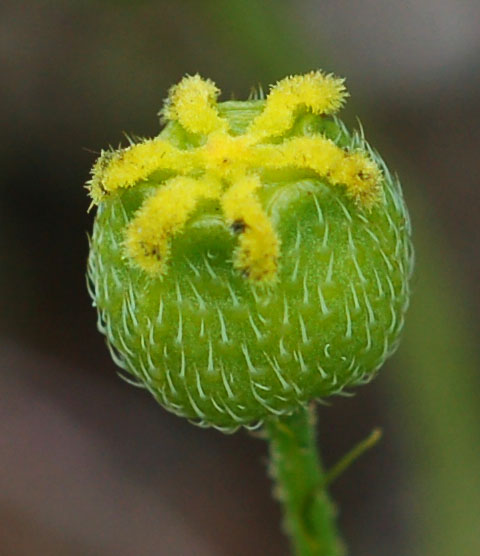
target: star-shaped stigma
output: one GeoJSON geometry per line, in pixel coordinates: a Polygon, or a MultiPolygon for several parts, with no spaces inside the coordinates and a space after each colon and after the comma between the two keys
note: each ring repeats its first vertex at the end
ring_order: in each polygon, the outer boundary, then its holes
{"type": "Polygon", "coordinates": [[[120,150],[103,152],[93,168],[89,189],[93,202],[97,204],[118,190],[131,187],[159,171],[164,171],[168,175],[152,195],[145,200],[125,230],[125,248],[127,256],[148,273],[159,275],[167,272],[171,238],[182,230],[201,199],[218,200],[226,221],[239,236],[233,265],[254,283],[270,283],[276,279],[280,255],[280,242],[272,223],[255,193],[262,186],[262,172],[288,169],[307,170],[333,186],[343,186],[345,194],[367,209],[378,201],[381,173],[376,163],[362,150],[345,150],[320,133],[288,136],[301,110],[318,115],[333,115],[343,104],[347,94],[342,80],[318,71],[304,75],[287,77],[273,86],[263,104],[263,108],[241,133],[234,133],[226,118],[222,117],[216,101],[220,92],[214,83],[199,76],[188,76],[171,89],[162,112],[165,120],[178,123],[187,133],[196,137],[196,146],[181,148],[162,136],[144,141],[120,150]]]}

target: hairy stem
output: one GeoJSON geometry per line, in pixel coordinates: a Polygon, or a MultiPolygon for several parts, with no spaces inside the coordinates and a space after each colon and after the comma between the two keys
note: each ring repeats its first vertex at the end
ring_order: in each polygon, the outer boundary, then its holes
{"type": "Polygon", "coordinates": [[[325,475],[321,466],[315,443],[315,419],[312,409],[304,408],[292,415],[284,417],[269,417],[265,424],[265,429],[270,446],[270,459],[271,473],[276,483],[276,494],[283,505],[286,532],[289,536],[295,556],[341,556],[346,553],[338,534],[335,522],[335,511],[325,488],[325,475]]]}

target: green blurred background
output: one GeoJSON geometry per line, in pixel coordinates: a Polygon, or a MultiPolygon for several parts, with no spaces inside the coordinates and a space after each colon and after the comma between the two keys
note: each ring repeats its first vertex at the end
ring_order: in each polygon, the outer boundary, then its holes
{"type": "Polygon", "coordinates": [[[335,0],[149,1],[3,1],[0,8],[0,116],[2,135],[0,151],[0,285],[0,555],[24,555],[287,555],[287,545],[279,530],[280,513],[270,494],[271,486],[265,476],[266,451],[262,441],[244,433],[228,436],[194,427],[160,409],[148,395],[120,381],[95,324],[96,317],[85,290],[86,237],[93,218],[83,185],[99,149],[125,142],[123,131],[150,137],[159,132],[157,112],[169,86],[186,74],[198,72],[217,81],[225,98],[246,98],[252,85],[272,83],[287,74],[321,68],[346,77],[351,98],[343,114],[348,126],[356,126],[358,113],[368,138],[402,179],[413,222],[417,257],[412,300],[403,345],[376,380],[349,399],[339,398],[320,410],[319,441],[327,465],[333,462],[376,425],[384,428],[384,440],[333,486],[332,493],[338,503],[341,528],[354,556],[477,556],[480,552],[480,375],[478,342],[480,301],[479,277],[480,83],[480,5],[476,0],[358,1],[335,0]]]}

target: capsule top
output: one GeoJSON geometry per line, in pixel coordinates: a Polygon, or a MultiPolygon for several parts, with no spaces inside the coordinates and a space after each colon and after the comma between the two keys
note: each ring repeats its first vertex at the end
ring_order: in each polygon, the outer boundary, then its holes
{"type": "Polygon", "coordinates": [[[155,172],[162,171],[167,176],[151,196],[146,198],[125,231],[125,248],[127,256],[137,265],[150,274],[161,275],[168,271],[171,238],[181,231],[201,200],[210,199],[218,202],[226,222],[239,236],[233,264],[253,284],[269,284],[276,280],[281,251],[279,239],[272,223],[257,195],[262,186],[262,171],[290,169],[308,170],[333,187],[339,187],[362,208],[369,209],[380,201],[381,171],[365,150],[345,150],[320,133],[309,133],[299,136],[290,133],[298,115],[307,112],[317,115],[332,115],[341,108],[347,95],[343,79],[317,71],[301,75],[286,77],[272,86],[260,112],[251,121],[242,133],[234,133],[227,119],[221,115],[217,101],[220,91],[213,82],[198,75],[187,76],[171,88],[160,115],[168,122],[176,122],[189,134],[195,137],[194,145],[184,148],[167,138],[146,139],[118,151],[103,151],[93,168],[89,188],[93,204],[99,204],[119,190],[132,187],[145,180],[155,172]]]}

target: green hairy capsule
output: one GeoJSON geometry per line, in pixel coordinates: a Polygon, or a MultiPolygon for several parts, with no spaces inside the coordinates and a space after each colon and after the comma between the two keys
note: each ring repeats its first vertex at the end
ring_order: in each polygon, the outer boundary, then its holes
{"type": "Polygon", "coordinates": [[[257,427],[268,416],[287,415],[314,399],[320,400],[369,381],[397,346],[409,299],[409,283],[413,262],[409,219],[399,183],[359,132],[350,133],[335,115],[347,96],[342,80],[319,72],[286,78],[272,87],[268,97],[217,103],[219,91],[213,82],[189,75],[172,88],[161,114],[165,125],[158,137],[133,143],[125,149],[103,152],[94,166],[88,190],[97,209],[88,264],[90,292],[98,311],[100,331],[105,335],[114,358],[129,380],[147,389],[162,406],[201,425],[231,432],[240,426],[257,427]]]}

